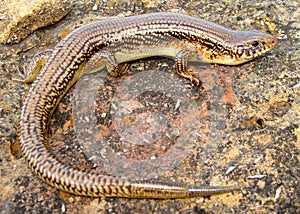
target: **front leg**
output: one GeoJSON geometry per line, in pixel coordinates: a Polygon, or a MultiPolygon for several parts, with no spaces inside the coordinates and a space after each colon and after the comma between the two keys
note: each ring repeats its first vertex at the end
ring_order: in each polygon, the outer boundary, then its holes
{"type": "Polygon", "coordinates": [[[187,64],[188,60],[191,56],[191,52],[185,50],[181,50],[176,54],[175,61],[175,65],[177,74],[187,79],[191,80],[193,84],[197,86],[200,84],[200,80],[199,79],[195,77],[195,75],[192,70],[188,70],[187,68],[187,64]]]}

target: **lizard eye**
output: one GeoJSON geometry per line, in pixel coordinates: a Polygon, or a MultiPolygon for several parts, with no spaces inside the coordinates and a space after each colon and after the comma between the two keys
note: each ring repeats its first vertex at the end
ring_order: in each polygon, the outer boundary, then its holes
{"type": "Polygon", "coordinates": [[[251,46],[256,47],[260,44],[259,43],[258,41],[253,41],[251,44],[251,46]]]}

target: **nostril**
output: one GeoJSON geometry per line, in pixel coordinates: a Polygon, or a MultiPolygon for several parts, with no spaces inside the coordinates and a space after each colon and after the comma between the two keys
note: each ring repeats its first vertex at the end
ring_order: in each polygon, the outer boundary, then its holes
{"type": "Polygon", "coordinates": [[[272,41],[272,45],[274,45],[274,47],[277,43],[277,38],[274,37],[272,41]]]}

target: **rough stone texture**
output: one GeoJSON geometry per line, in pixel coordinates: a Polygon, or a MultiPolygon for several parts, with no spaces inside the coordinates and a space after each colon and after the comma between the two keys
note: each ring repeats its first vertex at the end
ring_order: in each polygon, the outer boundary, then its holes
{"type": "MultiPolygon", "coordinates": [[[[72,2],[74,6],[72,12],[54,26],[41,29],[18,44],[0,46],[0,122],[0,213],[7,213],[226,213],[300,213],[299,166],[300,142],[300,65],[300,29],[299,20],[300,8],[299,1],[291,0],[287,2],[278,0],[272,1],[219,1],[215,0],[195,1],[152,1],[148,0],[96,1],[89,2],[77,0],[72,2]],[[203,108],[201,113],[204,117],[213,113],[217,117],[209,117],[198,124],[199,137],[191,152],[176,169],[166,172],[158,178],[167,181],[171,180],[200,185],[242,185],[241,191],[209,197],[179,200],[154,200],[109,198],[103,199],[76,196],[63,193],[41,181],[27,166],[23,158],[19,158],[17,146],[18,122],[22,106],[30,86],[10,81],[18,76],[18,71],[26,60],[39,51],[53,48],[61,38],[74,29],[95,20],[117,16],[134,15],[158,11],[179,11],[215,22],[233,29],[255,29],[275,35],[279,38],[278,45],[272,51],[253,61],[239,66],[209,66],[209,71],[219,78],[214,80],[207,77],[205,68],[199,69],[206,93],[190,86],[189,82],[179,78],[189,88],[193,88],[190,94],[203,108]],[[224,86],[224,96],[218,97],[212,92],[223,89],[220,85],[224,86]],[[213,146],[211,151],[203,149],[209,145],[213,146]],[[206,96],[207,91],[211,92],[208,101],[206,96]],[[216,102],[212,102],[212,96],[216,96],[216,102]],[[211,126],[216,120],[217,126],[211,126]],[[221,136],[215,140],[214,136],[221,136]]],[[[72,165],[81,170],[93,170],[101,172],[101,167],[95,168],[82,151],[74,129],[72,107],[72,101],[80,97],[74,96],[75,90],[71,90],[58,106],[50,125],[51,134],[50,145],[54,153],[66,164],[72,165]]],[[[120,90],[119,84],[128,82],[135,77],[135,73],[119,78],[105,77],[105,83],[97,96],[95,108],[101,128],[101,134],[109,136],[109,117],[103,117],[106,105],[113,94],[120,90]]],[[[134,71],[144,68],[144,74],[150,70],[163,70],[167,72],[174,72],[172,61],[160,58],[149,60],[140,60],[132,65],[134,71]]],[[[147,150],[131,150],[112,138],[111,145],[120,155],[139,159],[147,150]]],[[[138,100],[145,105],[146,110],[154,106],[175,109],[170,99],[151,99],[145,96],[145,100],[138,100]]],[[[172,144],[160,146],[156,144],[156,156],[163,155],[163,149],[171,148],[172,144]]],[[[178,82],[175,74],[168,77],[178,82]]],[[[106,72],[98,72],[94,78],[104,78],[97,76],[106,72]]],[[[174,116],[172,112],[166,111],[166,115],[174,116]]],[[[197,112],[192,112],[190,117],[196,116],[197,112]]],[[[120,91],[127,96],[127,92],[120,91]]],[[[81,80],[76,84],[82,84],[81,80]]]]}
{"type": "Polygon", "coordinates": [[[22,0],[17,1],[15,0],[8,0],[6,1],[1,1],[0,4],[0,30],[1,28],[0,37],[0,43],[17,43],[19,42],[37,29],[45,26],[53,24],[60,20],[63,17],[70,12],[71,8],[71,2],[68,0],[32,0],[34,1],[22,0]]]}

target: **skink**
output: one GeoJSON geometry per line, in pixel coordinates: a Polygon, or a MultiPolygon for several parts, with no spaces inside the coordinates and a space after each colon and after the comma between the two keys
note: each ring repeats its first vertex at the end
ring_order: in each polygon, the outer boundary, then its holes
{"type": "Polygon", "coordinates": [[[83,74],[97,71],[101,68],[106,67],[112,76],[121,76],[128,68],[128,61],[154,56],[166,56],[174,58],[177,72],[180,76],[190,79],[197,85],[198,80],[186,69],[187,61],[199,61],[222,64],[235,65],[249,61],[273,48],[277,42],[276,37],[256,31],[233,31],[207,21],[178,13],[153,13],[144,15],[99,21],[81,27],[75,30],[57,44],[54,49],[34,59],[29,67],[30,71],[26,79],[22,82],[30,82],[34,80],[22,110],[20,124],[20,142],[24,157],[33,171],[47,183],[62,190],[78,195],[101,197],[154,198],[188,198],[223,193],[239,189],[235,186],[198,186],[153,180],[137,179],[128,179],[85,172],[74,169],[58,161],[51,152],[46,137],[46,132],[50,118],[58,103],[68,90],[83,74]]]}

